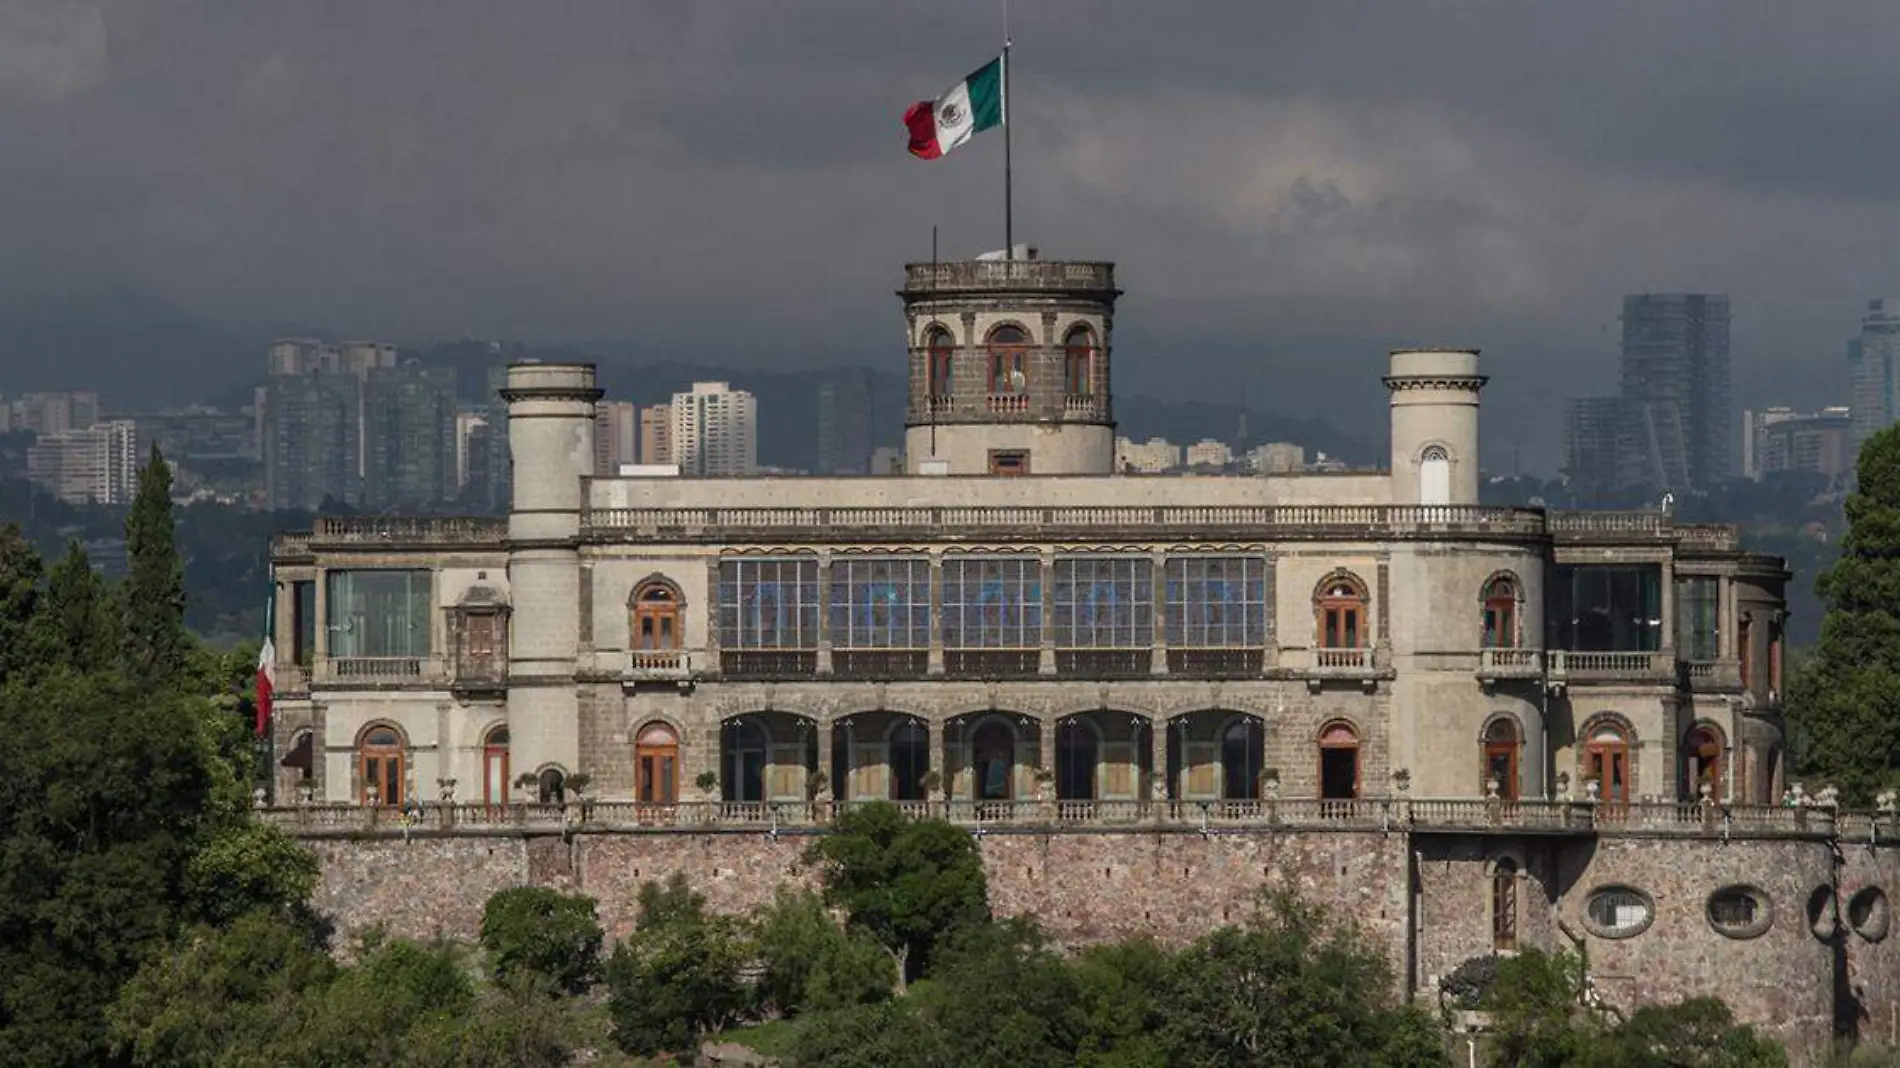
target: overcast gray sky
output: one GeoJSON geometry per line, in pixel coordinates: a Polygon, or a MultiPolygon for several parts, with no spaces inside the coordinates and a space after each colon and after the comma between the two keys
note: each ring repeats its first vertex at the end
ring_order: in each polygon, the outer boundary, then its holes
{"type": "MultiPolygon", "coordinates": [[[[949,256],[1001,245],[1001,135],[929,164],[907,156],[901,112],[983,62],[999,43],[1001,6],[992,0],[459,2],[216,0],[8,0],[0,10],[0,300],[14,306],[121,285],[222,325],[310,322],[360,336],[632,340],[660,355],[815,366],[896,358],[898,264],[927,256],[933,223],[949,256]]],[[[1053,256],[1116,259],[1128,296],[1119,320],[1118,382],[1150,393],[1220,397],[1241,386],[1259,403],[1351,419],[1377,400],[1380,346],[1408,342],[1484,346],[1494,379],[1492,426],[1545,452],[1555,397],[1612,383],[1619,295],[1639,289],[1724,291],[1734,297],[1738,401],[1813,404],[1845,397],[1842,349],[1867,298],[1900,291],[1899,24],[1892,1],[1596,0],[1569,2],[1016,0],[1013,74],[1018,234],[1053,256]]]]}

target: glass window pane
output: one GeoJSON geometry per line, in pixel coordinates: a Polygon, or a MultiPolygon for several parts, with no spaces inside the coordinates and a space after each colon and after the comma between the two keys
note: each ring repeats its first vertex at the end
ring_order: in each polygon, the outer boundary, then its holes
{"type": "Polygon", "coordinates": [[[835,649],[925,649],[929,648],[930,572],[928,558],[920,556],[835,557],[830,568],[830,639],[835,649]]]}
{"type": "Polygon", "coordinates": [[[431,651],[431,573],[426,570],[338,570],[326,574],[326,614],[330,656],[338,658],[396,658],[428,656],[431,651]]]}
{"type": "Polygon", "coordinates": [[[1265,578],[1266,559],[1256,556],[1191,556],[1170,558],[1165,564],[1165,631],[1170,647],[1199,648],[1257,648],[1265,646],[1269,625],[1265,578]]]}
{"type": "Polygon", "coordinates": [[[1030,555],[986,555],[946,553],[942,561],[943,644],[950,649],[1038,649],[1042,639],[1042,595],[1040,559],[1030,555]]]}
{"type": "Polygon", "coordinates": [[[729,649],[815,649],[818,642],[820,599],[816,558],[723,559],[720,563],[718,618],[720,646],[729,649]]]}
{"type": "Polygon", "coordinates": [[[1054,641],[1057,648],[1139,648],[1153,645],[1153,587],[1151,558],[1132,555],[1114,556],[1058,556],[1055,562],[1054,613],[1054,641]]]}

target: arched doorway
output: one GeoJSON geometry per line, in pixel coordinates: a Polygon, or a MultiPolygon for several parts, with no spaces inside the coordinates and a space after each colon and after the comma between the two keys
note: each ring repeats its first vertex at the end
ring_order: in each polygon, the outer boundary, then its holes
{"type": "Polygon", "coordinates": [[[1480,787],[1488,798],[1494,783],[1498,798],[1508,801],[1516,801],[1519,797],[1519,780],[1518,757],[1520,749],[1520,737],[1515,721],[1505,716],[1500,716],[1487,725],[1483,739],[1482,780],[1480,787]]]}
{"type": "Polygon", "coordinates": [[[1724,784],[1722,774],[1722,758],[1725,747],[1721,732],[1711,724],[1697,724],[1685,737],[1682,747],[1682,777],[1681,790],[1683,799],[1692,801],[1700,799],[1703,786],[1708,785],[1710,798],[1718,803],[1724,801],[1724,784]]]}
{"type": "Polygon", "coordinates": [[[677,735],[668,724],[652,723],[637,735],[635,752],[636,770],[636,800],[643,804],[670,805],[678,803],[679,745],[677,735]]]}
{"type": "Polygon", "coordinates": [[[973,733],[971,743],[974,800],[980,801],[1011,801],[1014,795],[1013,784],[1015,765],[1015,731],[1011,724],[992,718],[980,724],[973,733]]]}
{"type": "Polygon", "coordinates": [[[1222,799],[1226,801],[1251,801],[1259,799],[1259,786],[1264,760],[1264,733],[1258,721],[1248,715],[1230,720],[1223,728],[1220,740],[1220,758],[1222,773],[1222,799]]]}
{"type": "Polygon", "coordinates": [[[404,802],[405,769],[405,754],[401,736],[394,728],[386,725],[372,725],[361,735],[358,746],[362,803],[399,806],[404,802]]]}
{"type": "Polygon", "coordinates": [[[1597,782],[1597,800],[1607,803],[1624,804],[1629,800],[1631,784],[1630,749],[1628,735],[1616,723],[1602,722],[1586,733],[1581,776],[1587,792],[1589,782],[1597,782]]]}
{"type": "Polygon", "coordinates": [[[493,727],[483,740],[483,780],[484,802],[489,805],[503,805],[507,803],[510,785],[509,764],[510,733],[506,724],[493,727]]]}
{"type": "Polygon", "coordinates": [[[930,769],[929,735],[924,725],[914,719],[905,718],[892,727],[887,738],[888,765],[890,770],[889,795],[892,801],[927,801],[923,780],[930,769]]]}
{"type": "Polygon", "coordinates": [[[1335,721],[1324,728],[1319,735],[1319,777],[1321,798],[1327,800],[1350,800],[1359,797],[1360,782],[1359,741],[1355,729],[1349,724],[1342,721],[1335,721]]]}
{"type": "Polygon", "coordinates": [[[1419,504],[1424,505],[1445,505],[1450,503],[1450,477],[1448,452],[1442,446],[1432,445],[1424,449],[1420,456],[1419,473],[1419,504]]]}
{"type": "Polygon", "coordinates": [[[539,802],[544,805],[564,805],[566,800],[566,779],[564,773],[558,768],[549,767],[542,770],[538,777],[539,802]]]}
{"type": "Polygon", "coordinates": [[[769,739],[762,724],[749,717],[741,717],[725,723],[721,780],[722,796],[727,802],[763,802],[765,798],[765,779],[769,756],[769,739]]]}
{"type": "Polygon", "coordinates": [[[1056,730],[1055,783],[1057,800],[1095,801],[1098,793],[1097,775],[1100,757],[1100,729],[1086,716],[1073,716],[1060,722],[1056,730]]]}

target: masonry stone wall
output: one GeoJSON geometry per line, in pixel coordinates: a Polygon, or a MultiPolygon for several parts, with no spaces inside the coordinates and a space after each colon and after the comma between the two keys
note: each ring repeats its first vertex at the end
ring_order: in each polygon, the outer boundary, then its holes
{"type": "MultiPolygon", "coordinates": [[[[1811,837],[1737,839],[1666,837],[1390,834],[1373,831],[1242,831],[1155,828],[1123,831],[991,831],[978,837],[997,914],[1035,917],[1057,942],[1071,946],[1145,935],[1175,945],[1250,916],[1264,887],[1284,886],[1354,922],[1391,963],[1400,986],[1434,1008],[1436,983],[1468,958],[1493,952],[1497,863],[1508,858],[1516,874],[1515,947],[1582,951],[1597,994],[1623,1012],[1645,1003],[1711,995],[1791,1048],[1798,1064],[1816,1063],[1838,1023],[1872,1045],[1900,1045],[1900,950],[1891,943],[1885,895],[1900,884],[1900,850],[1811,837]],[[1652,922],[1632,938],[1607,938],[1584,917],[1590,894],[1608,886],[1633,887],[1654,902],[1652,922]],[[1731,938],[1712,927],[1706,908],[1713,891],[1738,884],[1757,888],[1772,905],[1772,921],[1758,937],[1731,938]],[[1850,924],[1848,902],[1866,890],[1882,895],[1878,909],[1850,924]]],[[[343,948],[373,925],[400,937],[475,940],[485,900],[503,887],[544,885],[593,895],[611,938],[624,938],[633,928],[639,886],[683,871],[716,910],[738,913],[769,902],[781,884],[812,885],[815,874],[802,858],[812,835],[753,831],[547,834],[418,832],[307,839],[323,869],[314,904],[336,921],[343,948]]]]}

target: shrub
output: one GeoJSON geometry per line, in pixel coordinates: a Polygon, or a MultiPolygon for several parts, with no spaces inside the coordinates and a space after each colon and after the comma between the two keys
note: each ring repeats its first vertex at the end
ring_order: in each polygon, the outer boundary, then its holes
{"type": "Polygon", "coordinates": [[[545,887],[521,887],[499,891],[487,901],[479,936],[497,980],[543,979],[560,991],[575,994],[584,992],[596,979],[604,933],[597,919],[594,899],[581,895],[567,895],[545,887]]]}

